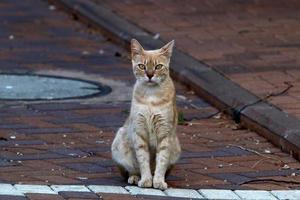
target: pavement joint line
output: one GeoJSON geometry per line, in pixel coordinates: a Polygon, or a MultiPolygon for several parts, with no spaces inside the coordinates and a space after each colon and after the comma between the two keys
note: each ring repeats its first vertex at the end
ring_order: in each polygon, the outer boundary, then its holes
{"type": "Polygon", "coordinates": [[[285,199],[294,200],[300,200],[300,190],[274,190],[270,191],[264,190],[242,190],[208,189],[202,189],[194,190],[196,189],[174,188],[170,188],[164,191],[156,189],[150,188],[140,188],[132,185],[123,187],[122,186],[100,185],[48,185],[26,184],[14,184],[0,183],[0,195],[11,196],[24,196],[28,193],[37,194],[50,194],[59,195],[59,192],[89,192],[97,194],[98,193],[125,194],[137,195],[158,196],[172,197],[183,198],[216,200],[220,199],[227,200],[258,200],[262,199],[275,200],[281,200],[285,199]]]}

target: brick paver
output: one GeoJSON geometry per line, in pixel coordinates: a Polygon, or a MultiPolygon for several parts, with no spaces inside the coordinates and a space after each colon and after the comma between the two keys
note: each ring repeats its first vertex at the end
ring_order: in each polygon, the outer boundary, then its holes
{"type": "MultiPolygon", "coordinates": [[[[300,28],[300,2],[296,0],[280,1],[232,1],[226,0],[220,1],[216,0],[192,1],[187,0],[175,1],[162,0],[158,1],[147,0],[142,2],[133,0],[125,1],[113,1],[105,0],[100,3],[110,9],[157,36],[157,33],[164,40],[175,39],[177,47],[221,72],[248,90],[263,98],[273,94],[268,100],[285,111],[300,118],[300,53],[299,48],[300,28]],[[291,86],[287,92],[279,94],[291,86]]],[[[99,0],[93,0],[99,4],[99,0]]]]}
{"type": "MultiPolygon", "coordinates": [[[[127,116],[130,105],[130,98],[113,97],[107,101],[100,98],[45,102],[15,102],[1,101],[0,112],[0,182],[17,184],[68,185],[102,185],[127,186],[126,182],[122,179],[115,165],[111,160],[110,147],[115,132],[122,124],[127,116]]],[[[181,159],[167,178],[167,181],[171,187],[191,189],[207,188],[238,189],[299,189],[299,162],[277,148],[255,133],[241,128],[231,120],[222,115],[213,115],[218,111],[181,85],[176,82],[179,109],[184,119],[178,127],[178,133],[182,146],[183,151],[181,159]]],[[[23,1],[12,0],[0,2],[0,21],[1,25],[0,34],[0,66],[1,72],[34,72],[70,76],[75,76],[91,80],[102,80],[113,85],[131,88],[134,81],[126,51],[108,41],[99,33],[75,21],[60,11],[55,10],[44,1],[27,0],[23,1]]],[[[91,194],[68,192],[61,191],[55,198],[74,199],[81,199],[80,195],[88,195],[92,198],[99,198],[91,194]]],[[[40,195],[28,194],[28,199],[43,199],[40,195]]],[[[103,194],[103,199],[115,199],[115,195],[103,194]]],[[[129,197],[125,195],[123,199],[131,199],[140,197],[129,197]]],[[[49,193],[45,199],[53,198],[49,193]]]]}

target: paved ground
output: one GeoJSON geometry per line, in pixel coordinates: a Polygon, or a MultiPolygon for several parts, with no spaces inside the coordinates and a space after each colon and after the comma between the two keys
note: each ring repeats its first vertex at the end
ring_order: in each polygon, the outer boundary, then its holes
{"type": "Polygon", "coordinates": [[[101,5],[104,1],[108,9],[110,9],[147,30],[155,35],[159,33],[163,40],[168,40],[175,39],[177,47],[198,59],[208,64],[224,74],[232,80],[238,83],[243,87],[261,97],[265,97],[271,94],[275,94],[275,96],[268,98],[271,102],[289,113],[293,114],[299,118],[300,114],[300,70],[299,66],[300,62],[299,40],[300,36],[300,17],[299,12],[300,6],[300,2],[296,0],[280,1],[232,1],[228,0],[220,1],[216,0],[192,1],[154,1],[150,0],[144,1],[129,0],[127,1],[112,1],[106,0],[101,2],[101,5]],[[287,89],[289,88],[286,93],[276,96],[287,89]]]}
{"type": "MultiPolygon", "coordinates": [[[[122,180],[110,156],[110,145],[116,131],[126,118],[130,104],[130,89],[134,81],[131,72],[130,62],[126,51],[108,41],[99,33],[90,29],[70,18],[65,13],[56,10],[43,1],[28,0],[24,1],[11,0],[0,2],[0,21],[1,25],[0,34],[0,66],[1,72],[32,73],[50,74],[81,78],[94,81],[100,81],[113,87],[113,92],[105,97],[59,101],[21,102],[1,101],[0,112],[1,119],[0,126],[0,182],[14,184],[41,184],[45,185],[62,184],[126,186],[126,181],[122,180]]],[[[178,133],[183,149],[182,157],[166,180],[171,187],[197,189],[213,188],[234,189],[299,189],[300,163],[255,133],[247,130],[240,129],[238,125],[223,116],[215,115],[218,111],[178,83],[176,83],[178,94],[178,105],[184,119],[178,129],[178,133]]],[[[61,193],[54,198],[61,199],[83,198],[84,193],[70,195],[61,193]]],[[[27,199],[46,199],[46,196],[27,194],[27,199]]],[[[104,199],[118,199],[115,195],[103,194],[104,199]]],[[[0,198],[9,199],[6,195],[0,198]]]]}

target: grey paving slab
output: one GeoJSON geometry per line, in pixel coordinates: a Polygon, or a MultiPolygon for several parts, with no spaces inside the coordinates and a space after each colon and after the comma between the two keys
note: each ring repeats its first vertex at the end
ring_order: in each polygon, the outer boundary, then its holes
{"type": "Polygon", "coordinates": [[[96,193],[108,193],[125,194],[129,194],[129,192],[127,190],[120,186],[114,186],[98,185],[91,185],[87,186],[90,190],[96,193]]]}
{"type": "Polygon", "coordinates": [[[50,186],[54,191],[59,192],[63,191],[72,192],[91,192],[86,186],[82,185],[52,185],[50,186]]]}
{"type": "Polygon", "coordinates": [[[45,185],[31,185],[21,184],[17,184],[13,186],[20,192],[25,193],[31,193],[48,194],[59,194],[56,191],[52,190],[49,186],[45,185]]]}
{"type": "Polygon", "coordinates": [[[245,200],[277,200],[277,198],[270,193],[270,192],[262,190],[237,190],[233,191],[242,199],[245,200]]]}
{"type": "Polygon", "coordinates": [[[204,199],[204,197],[195,190],[191,189],[184,189],[174,188],[170,188],[164,191],[167,196],[178,197],[191,198],[204,199]]]}
{"type": "Polygon", "coordinates": [[[212,199],[233,200],[239,200],[240,198],[239,196],[232,191],[231,190],[215,189],[201,189],[199,190],[198,190],[202,196],[206,197],[205,198],[212,199]]]}
{"type": "Polygon", "coordinates": [[[24,194],[20,191],[16,190],[16,188],[15,188],[10,184],[0,184],[0,195],[9,195],[20,196],[24,196],[24,194]]]}
{"type": "Polygon", "coordinates": [[[276,197],[281,200],[299,200],[300,198],[300,190],[274,190],[270,192],[276,197]]]}
{"type": "Polygon", "coordinates": [[[142,188],[135,186],[126,186],[125,188],[133,195],[149,195],[162,196],[166,196],[166,194],[160,190],[151,188],[142,188]]]}

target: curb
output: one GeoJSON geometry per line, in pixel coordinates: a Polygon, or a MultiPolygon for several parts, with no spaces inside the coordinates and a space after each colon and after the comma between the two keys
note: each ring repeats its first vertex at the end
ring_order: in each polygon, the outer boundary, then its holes
{"type": "Polygon", "coordinates": [[[163,199],[163,198],[194,199],[219,200],[242,200],[262,199],[277,200],[281,200],[285,199],[296,200],[300,198],[300,190],[273,190],[269,191],[265,190],[235,190],[213,189],[200,189],[196,190],[192,189],[170,188],[164,191],[156,189],[150,188],[141,188],[134,186],[128,186],[124,187],[120,186],[100,185],[47,185],[25,184],[16,184],[0,183],[0,196],[6,196],[6,199],[13,199],[11,197],[24,197],[28,194],[35,194],[58,195],[65,192],[72,192],[78,193],[78,197],[81,197],[80,193],[86,196],[88,194],[96,194],[100,196],[105,193],[112,194],[123,195],[142,196],[155,197],[163,199]]]}
{"type": "MultiPolygon", "coordinates": [[[[172,76],[176,79],[192,89],[200,96],[217,108],[231,115],[235,121],[239,122],[244,126],[259,133],[284,151],[292,154],[296,159],[300,160],[300,120],[295,117],[284,112],[278,108],[253,94],[227,78],[220,73],[190,56],[175,48],[173,52],[172,67],[172,76]]],[[[105,34],[109,38],[118,43],[128,48],[130,43],[131,38],[136,38],[147,49],[154,49],[163,46],[164,42],[159,39],[154,39],[152,35],[139,27],[133,24],[109,10],[104,8],[103,3],[96,4],[91,1],[85,0],[47,0],[50,2],[64,9],[84,22],[91,26],[96,28],[105,34]]]]}

